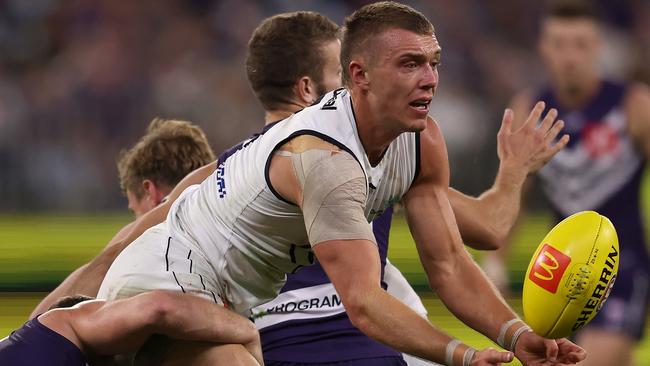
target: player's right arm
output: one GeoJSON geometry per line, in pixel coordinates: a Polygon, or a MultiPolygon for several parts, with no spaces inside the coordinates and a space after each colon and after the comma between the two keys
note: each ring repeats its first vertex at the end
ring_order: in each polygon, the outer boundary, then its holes
{"type": "Polygon", "coordinates": [[[524,325],[494,289],[468,253],[463,245],[447,195],[449,180],[449,169],[444,140],[435,122],[431,122],[426,130],[421,133],[421,161],[420,174],[404,198],[407,220],[430,284],[450,310],[460,319],[474,329],[513,350],[518,358],[526,365],[546,365],[569,364],[584,359],[584,351],[570,342],[545,339],[526,329],[524,325]],[[503,342],[509,337],[513,337],[509,341],[503,342]],[[517,331],[513,330],[516,323],[517,331]]]}
{"type": "Polygon", "coordinates": [[[52,304],[62,297],[80,294],[95,297],[106,273],[117,256],[134,240],[149,228],[164,221],[170,208],[173,203],[187,187],[200,183],[212,174],[217,166],[215,161],[190,173],[173,189],[166,201],[142,216],[135,221],[128,224],[117,233],[100,253],[88,263],[78,268],[40,302],[30,315],[30,319],[48,310],[52,304]]]}

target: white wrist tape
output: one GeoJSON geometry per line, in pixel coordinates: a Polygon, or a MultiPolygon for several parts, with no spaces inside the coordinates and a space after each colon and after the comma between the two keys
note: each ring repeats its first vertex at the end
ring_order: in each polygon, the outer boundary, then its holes
{"type": "Polygon", "coordinates": [[[468,347],[463,356],[463,366],[470,366],[472,360],[476,352],[477,352],[476,349],[469,347],[468,347]]]}
{"type": "Polygon", "coordinates": [[[514,352],[516,344],[518,340],[523,333],[528,331],[532,331],[532,330],[529,326],[525,325],[516,330],[512,337],[509,350],[513,351],[514,352]]]}
{"type": "Polygon", "coordinates": [[[515,318],[506,322],[501,326],[499,334],[497,338],[497,344],[503,348],[510,351],[514,351],[514,347],[515,347],[519,337],[526,331],[531,331],[531,328],[527,325],[519,318],[515,318]],[[509,330],[517,323],[520,323],[510,337],[508,335],[509,330]]]}
{"type": "MultiPolygon", "coordinates": [[[[456,366],[454,363],[454,356],[457,348],[462,345],[461,341],[457,340],[458,339],[453,339],[448,343],[446,347],[445,358],[445,364],[448,366],[456,366]]],[[[475,348],[467,347],[464,352],[462,358],[462,366],[469,366],[476,352],[475,348]]]]}
{"type": "Polygon", "coordinates": [[[454,353],[456,349],[461,343],[458,339],[453,339],[448,343],[446,347],[445,360],[445,364],[448,366],[454,366],[453,359],[454,353]]]}

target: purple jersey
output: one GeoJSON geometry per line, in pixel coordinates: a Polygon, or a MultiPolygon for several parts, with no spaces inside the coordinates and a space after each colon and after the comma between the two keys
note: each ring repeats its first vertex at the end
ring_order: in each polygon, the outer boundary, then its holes
{"type": "Polygon", "coordinates": [[[23,366],[39,366],[43,365],[56,366],[86,366],[87,364],[85,356],[77,346],[61,335],[40,323],[37,318],[35,318],[25,323],[21,328],[15,331],[8,337],[0,341],[0,365],[23,366]]]}
{"type": "Polygon", "coordinates": [[[618,331],[622,331],[634,337],[640,337],[644,326],[650,262],[646,245],[640,206],[640,188],[642,175],[646,162],[644,157],[636,148],[627,131],[627,122],[623,107],[623,102],[626,90],[625,86],[604,80],[597,94],[582,109],[569,109],[560,104],[551,90],[543,91],[538,98],[546,102],[547,109],[556,108],[565,123],[564,132],[570,135],[571,140],[567,147],[556,155],[539,173],[543,191],[549,200],[558,221],[576,212],[584,210],[594,210],[610,219],[617,231],[621,250],[621,259],[618,277],[611,295],[601,312],[592,323],[618,331]]]}

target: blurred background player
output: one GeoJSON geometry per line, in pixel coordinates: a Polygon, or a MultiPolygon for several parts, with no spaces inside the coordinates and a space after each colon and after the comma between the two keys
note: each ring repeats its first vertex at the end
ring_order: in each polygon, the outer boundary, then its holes
{"type": "MultiPolygon", "coordinates": [[[[149,124],[146,134],[130,149],[123,151],[117,163],[121,188],[127,199],[129,208],[137,218],[159,204],[171,191],[176,184],[190,172],[215,160],[214,154],[204,133],[199,127],[186,121],[155,119],[149,124]]],[[[64,282],[42,300],[32,313],[31,318],[45,311],[55,301],[61,297],[76,294],[82,294],[94,297],[100,284],[85,280],[89,274],[100,269],[95,265],[90,263],[81,267],[68,276],[64,282]]],[[[114,237],[109,246],[116,242],[129,231],[129,224],[114,237]]]]}
{"type": "Polygon", "coordinates": [[[117,163],[121,188],[128,200],[128,206],[137,218],[159,204],[167,196],[180,180],[192,171],[215,160],[214,154],[204,133],[200,128],[186,121],[154,119],[150,124],[145,135],[131,149],[123,151],[117,163]]]}
{"type": "MultiPolygon", "coordinates": [[[[599,65],[602,55],[604,31],[600,26],[596,11],[588,1],[562,0],[550,2],[546,15],[541,20],[538,49],[549,76],[550,85],[537,91],[525,91],[516,96],[513,102],[513,109],[518,117],[538,99],[545,101],[547,108],[556,108],[566,123],[564,131],[572,137],[567,147],[556,155],[538,174],[542,189],[552,208],[556,222],[580,210],[594,210],[609,218],[617,230],[621,251],[621,264],[613,291],[601,311],[591,323],[576,336],[577,343],[584,347],[589,357],[579,365],[631,365],[634,346],[643,336],[647,311],[650,264],[640,207],[640,185],[647,158],[650,154],[650,93],[646,85],[616,82],[603,77],[599,65]]],[[[516,119],[515,126],[522,121],[516,119]]]]}
{"type": "Polygon", "coordinates": [[[213,365],[255,365],[262,364],[261,352],[258,332],[249,320],[209,301],[185,294],[163,291],[152,291],[128,299],[114,301],[94,300],[85,296],[66,297],[54,304],[52,309],[30,320],[22,327],[0,341],[0,364],[10,366],[30,366],[39,365],[62,366],[78,366],[111,364],[110,356],[136,351],[152,335],[164,335],[174,339],[223,344],[221,358],[213,365]],[[245,346],[249,353],[229,352],[232,348],[245,346]]]}

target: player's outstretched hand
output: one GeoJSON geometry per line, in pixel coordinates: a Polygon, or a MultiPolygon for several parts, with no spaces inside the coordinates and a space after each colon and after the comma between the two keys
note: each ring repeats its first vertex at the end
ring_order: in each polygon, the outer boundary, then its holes
{"type": "Polygon", "coordinates": [[[556,340],[550,339],[546,339],[537,335],[533,331],[529,331],[522,334],[515,348],[515,355],[521,361],[524,366],[558,366],[571,365],[583,360],[586,358],[586,351],[565,338],[556,340]]]}
{"type": "Polygon", "coordinates": [[[537,127],[537,123],[540,119],[545,107],[544,102],[538,102],[534,107],[525,121],[516,131],[512,131],[513,126],[514,114],[511,109],[506,109],[503,117],[502,124],[497,136],[497,151],[502,166],[516,171],[519,170],[523,173],[528,174],[534,173],[550,160],[555,154],[565,147],[569,140],[569,136],[565,134],[560,139],[556,140],[564,125],[563,120],[556,120],[558,113],[556,109],[549,110],[537,127]]]}
{"type": "Polygon", "coordinates": [[[497,366],[503,363],[510,363],[514,358],[513,352],[502,352],[497,350],[493,348],[486,348],[475,353],[475,354],[470,363],[471,366],[497,366]]]}

